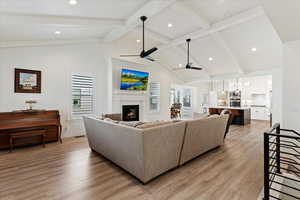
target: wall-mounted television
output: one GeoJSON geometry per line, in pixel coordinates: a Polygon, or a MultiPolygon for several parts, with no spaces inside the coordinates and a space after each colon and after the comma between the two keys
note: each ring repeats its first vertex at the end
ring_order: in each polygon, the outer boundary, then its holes
{"type": "Polygon", "coordinates": [[[123,90],[130,90],[143,91],[147,90],[147,89],[149,74],[148,72],[144,72],[127,69],[122,69],[121,72],[121,82],[120,89],[123,90]]]}

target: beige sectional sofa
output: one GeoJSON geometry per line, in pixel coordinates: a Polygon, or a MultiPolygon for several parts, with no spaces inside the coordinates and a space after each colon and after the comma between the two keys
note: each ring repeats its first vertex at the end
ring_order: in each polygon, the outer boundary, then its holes
{"type": "Polygon", "coordinates": [[[151,128],[139,129],[120,124],[117,124],[113,122],[84,117],[85,126],[90,147],[94,150],[129,172],[145,183],[157,176],[173,168],[178,166],[179,159],[185,131],[185,122],[172,123],[151,128]]]}
{"type": "Polygon", "coordinates": [[[99,153],[136,177],[144,183],[171,169],[179,166],[207,151],[223,144],[223,140],[228,116],[219,116],[215,117],[186,121],[172,122],[146,125],[141,125],[139,128],[121,124],[118,122],[101,120],[93,117],[83,117],[89,144],[91,149],[99,153]]]}

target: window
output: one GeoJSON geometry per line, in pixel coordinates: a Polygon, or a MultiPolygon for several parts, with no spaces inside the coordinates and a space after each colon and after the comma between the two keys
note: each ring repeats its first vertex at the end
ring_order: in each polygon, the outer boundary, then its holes
{"type": "Polygon", "coordinates": [[[181,100],[181,89],[175,88],[171,88],[170,93],[170,105],[176,104],[180,104],[182,103],[181,100]]]}
{"type": "Polygon", "coordinates": [[[72,108],[72,114],[75,115],[82,115],[89,114],[93,113],[93,105],[94,101],[93,92],[94,82],[94,78],[90,76],[77,75],[73,74],[72,77],[72,99],[73,103],[72,108]]]}
{"type": "Polygon", "coordinates": [[[158,82],[151,82],[150,85],[150,96],[149,94],[150,98],[150,111],[157,112],[161,111],[160,110],[160,83],[158,82]]]}

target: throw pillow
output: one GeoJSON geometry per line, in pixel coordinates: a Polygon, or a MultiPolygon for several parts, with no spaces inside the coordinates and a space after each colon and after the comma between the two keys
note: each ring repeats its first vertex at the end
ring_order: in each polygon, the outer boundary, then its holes
{"type": "Polygon", "coordinates": [[[132,122],[120,121],[119,124],[120,124],[132,127],[136,127],[143,124],[145,123],[143,122],[136,121],[132,122]]]}
{"type": "Polygon", "coordinates": [[[138,128],[143,129],[147,128],[151,128],[160,126],[167,125],[173,123],[172,121],[166,121],[162,122],[148,122],[138,126],[135,127],[138,128]]]}

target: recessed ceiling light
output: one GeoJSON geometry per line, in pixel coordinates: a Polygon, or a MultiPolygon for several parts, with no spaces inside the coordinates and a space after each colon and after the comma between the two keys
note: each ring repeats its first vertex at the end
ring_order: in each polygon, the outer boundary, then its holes
{"type": "Polygon", "coordinates": [[[138,39],[135,41],[138,43],[142,42],[138,39]]]}
{"type": "Polygon", "coordinates": [[[208,58],[209,61],[213,61],[213,58],[211,57],[208,58]]]}
{"type": "Polygon", "coordinates": [[[69,0],[69,4],[72,5],[77,5],[78,1],[77,3],[77,0],[69,0]]]}
{"type": "Polygon", "coordinates": [[[174,26],[173,25],[172,23],[168,23],[168,27],[170,28],[174,26]]]}
{"type": "Polygon", "coordinates": [[[61,34],[61,32],[59,31],[55,31],[56,36],[57,35],[61,34]]]}
{"type": "Polygon", "coordinates": [[[254,52],[258,51],[257,50],[257,48],[253,47],[251,50],[254,52]]]}

